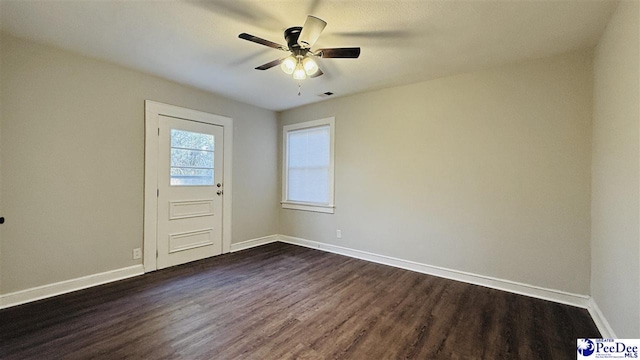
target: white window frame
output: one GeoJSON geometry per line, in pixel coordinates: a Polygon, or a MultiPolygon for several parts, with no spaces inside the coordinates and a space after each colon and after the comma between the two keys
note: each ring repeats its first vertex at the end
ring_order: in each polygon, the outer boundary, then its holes
{"type": "Polygon", "coordinates": [[[283,151],[282,166],[283,175],[282,180],[282,199],[281,204],[283,209],[289,209],[311,211],[316,212],[329,213],[333,214],[335,209],[334,198],[334,167],[335,121],[335,117],[328,118],[304,122],[283,126],[283,140],[282,147],[283,151]],[[288,139],[287,132],[306,129],[328,125],[330,129],[330,149],[329,180],[328,192],[329,194],[329,203],[325,204],[291,201],[287,199],[288,189],[288,158],[289,152],[287,141],[288,139]]]}

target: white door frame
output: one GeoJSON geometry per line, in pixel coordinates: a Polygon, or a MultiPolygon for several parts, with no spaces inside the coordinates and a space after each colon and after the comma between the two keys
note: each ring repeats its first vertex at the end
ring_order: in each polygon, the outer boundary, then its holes
{"type": "Polygon", "coordinates": [[[156,254],[157,250],[157,209],[158,205],[157,198],[158,185],[157,181],[158,165],[158,153],[159,141],[158,137],[159,117],[161,115],[195,121],[222,126],[224,135],[223,162],[224,171],[223,176],[224,191],[223,204],[222,233],[222,253],[230,252],[231,237],[232,181],[233,120],[231,118],[166,104],[145,99],[145,157],[144,212],[143,255],[143,264],[145,272],[157,270],[156,254]]]}

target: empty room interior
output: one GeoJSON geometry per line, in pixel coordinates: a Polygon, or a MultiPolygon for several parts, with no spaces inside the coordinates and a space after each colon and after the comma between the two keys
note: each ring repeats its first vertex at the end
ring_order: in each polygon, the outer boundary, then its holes
{"type": "Polygon", "coordinates": [[[292,0],[260,1],[0,1],[0,358],[304,359],[566,359],[585,353],[579,339],[639,339],[640,333],[640,2],[635,0],[372,1],[292,0]]]}

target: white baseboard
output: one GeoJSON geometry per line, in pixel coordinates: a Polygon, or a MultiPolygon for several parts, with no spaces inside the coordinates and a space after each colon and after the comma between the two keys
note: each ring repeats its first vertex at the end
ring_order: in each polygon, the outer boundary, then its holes
{"type": "MultiPolygon", "coordinates": [[[[0,309],[6,308],[51,297],[83,289],[115,281],[144,274],[144,269],[143,265],[137,265],[125,268],[118,269],[68,280],[36,287],[2,295],[0,295],[0,309]]],[[[277,234],[231,244],[230,252],[234,252],[278,241],[277,234]]]]}
{"type": "Polygon", "coordinates": [[[590,298],[589,301],[588,308],[587,308],[594,322],[598,328],[601,334],[602,338],[617,338],[615,333],[599,308],[597,304],[593,298],[590,298]]]}
{"type": "MultiPolygon", "coordinates": [[[[235,252],[279,241],[347,256],[417,272],[486,287],[587,309],[604,338],[617,338],[613,330],[593,299],[588,296],[570,293],[507,280],[420,263],[338,246],[284,235],[271,235],[237,243],[231,244],[230,252],[235,252]]],[[[105,272],[19,291],[0,296],[0,309],[6,308],[115,281],[144,274],[144,269],[141,264],[129,267],[105,272]]]]}
{"type": "Polygon", "coordinates": [[[589,306],[589,296],[571,293],[497,278],[420,263],[367,252],[309,240],[283,235],[278,235],[279,240],[286,243],[308,247],[351,257],[391,266],[435,276],[496,289],[546,300],[587,309],[589,306]]]}
{"type": "Polygon", "coordinates": [[[270,235],[264,237],[253,239],[248,240],[237,243],[232,243],[230,248],[230,252],[235,252],[267,244],[279,241],[278,235],[270,235]]]}
{"type": "Polygon", "coordinates": [[[91,287],[132,277],[145,274],[142,264],[91,275],[27,289],[11,293],[0,295],[0,309],[6,308],[38,300],[55,296],[91,287]]]}

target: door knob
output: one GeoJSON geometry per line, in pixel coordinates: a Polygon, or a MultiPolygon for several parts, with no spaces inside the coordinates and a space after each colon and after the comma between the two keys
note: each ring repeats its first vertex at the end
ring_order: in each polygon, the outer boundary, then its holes
{"type": "Polygon", "coordinates": [[[219,196],[223,194],[223,191],[221,190],[219,190],[215,193],[219,196]]]}
{"type": "Polygon", "coordinates": [[[222,185],[221,183],[217,183],[216,185],[219,189],[222,185]]]}

